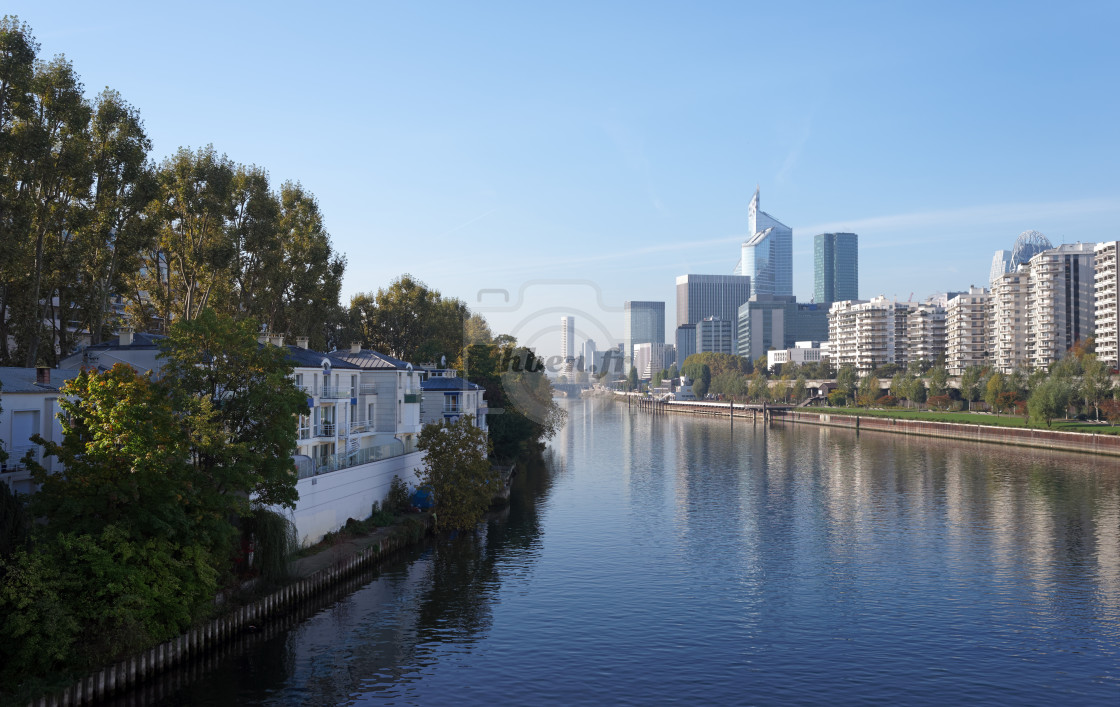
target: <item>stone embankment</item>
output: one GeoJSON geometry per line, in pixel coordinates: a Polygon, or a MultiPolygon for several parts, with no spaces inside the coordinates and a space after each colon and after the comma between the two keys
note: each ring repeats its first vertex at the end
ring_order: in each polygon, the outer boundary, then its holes
{"type": "MultiPolygon", "coordinates": [[[[367,536],[349,539],[308,557],[293,561],[290,566],[291,583],[253,602],[232,610],[181,635],[137,655],[109,666],[75,683],[62,692],[41,697],[33,701],[29,707],[55,707],[96,703],[114,695],[140,688],[145,681],[179,665],[207,660],[247,633],[267,629],[268,625],[298,611],[302,606],[337,587],[362,570],[372,568],[392,553],[416,542],[415,536],[394,528],[382,528],[367,536]]],[[[421,517],[425,535],[432,530],[434,519],[430,514],[421,517]]]]}
{"type": "Polygon", "coordinates": [[[1059,451],[1069,451],[1114,456],[1120,456],[1120,436],[1116,435],[1056,431],[1030,428],[1016,428],[988,425],[955,423],[817,412],[788,406],[759,406],[718,402],[696,402],[658,401],[634,394],[616,394],[615,399],[621,403],[624,398],[631,409],[659,414],[664,413],[703,415],[728,418],[731,422],[744,418],[753,422],[764,421],[810,424],[864,430],[1031,447],[1059,451]]]}

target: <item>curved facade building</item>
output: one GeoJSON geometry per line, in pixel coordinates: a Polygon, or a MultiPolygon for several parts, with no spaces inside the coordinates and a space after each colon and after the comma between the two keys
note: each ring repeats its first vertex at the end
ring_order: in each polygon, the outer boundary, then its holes
{"type": "Polygon", "coordinates": [[[786,296],[793,294],[792,279],[792,229],[759,209],[760,195],[757,188],[749,206],[749,229],[752,235],[742,244],[740,266],[736,274],[750,276],[751,294],[786,296]]]}

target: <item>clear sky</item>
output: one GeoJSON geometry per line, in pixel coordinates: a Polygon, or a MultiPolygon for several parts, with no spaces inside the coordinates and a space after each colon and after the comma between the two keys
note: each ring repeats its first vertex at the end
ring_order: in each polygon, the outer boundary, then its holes
{"type": "Polygon", "coordinates": [[[140,109],[160,160],[180,146],[213,145],[234,160],[264,166],[275,181],[299,180],[318,197],[336,248],[349,257],[343,296],[378,289],[405,271],[485,312],[497,331],[515,331],[550,355],[559,351],[559,316],[575,313],[579,337],[620,340],[623,300],[665,300],[669,328],[674,325],[674,279],[681,273],[731,273],[746,229],[748,200],[759,185],[763,210],[794,228],[794,281],[799,300],[812,295],[812,235],[828,230],[852,230],[860,234],[860,295],[904,298],[985,284],[993,250],[1010,247],[1020,231],[1039,229],[1055,243],[1120,239],[1120,2],[758,3],[300,3],[105,3],[8,0],[3,11],[30,23],[45,55],[67,54],[92,95],[108,84],[140,109]]]}

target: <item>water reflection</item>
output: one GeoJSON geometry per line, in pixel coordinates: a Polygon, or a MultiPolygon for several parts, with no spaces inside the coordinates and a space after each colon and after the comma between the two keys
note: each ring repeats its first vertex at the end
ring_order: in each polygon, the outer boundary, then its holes
{"type": "Polygon", "coordinates": [[[1120,689],[1115,667],[1120,648],[1120,472],[1112,459],[839,429],[654,415],[609,404],[565,400],[570,420],[541,459],[523,465],[508,512],[490,520],[482,533],[434,542],[292,628],[235,657],[171,700],[183,703],[364,703],[373,701],[554,704],[683,701],[978,703],[1105,702],[1120,689]]]}

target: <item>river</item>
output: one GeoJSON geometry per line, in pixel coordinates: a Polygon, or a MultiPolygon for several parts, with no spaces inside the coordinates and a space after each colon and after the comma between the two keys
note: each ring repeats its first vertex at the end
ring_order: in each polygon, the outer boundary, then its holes
{"type": "Polygon", "coordinates": [[[434,541],[399,558],[293,624],[234,651],[186,683],[160,691],[162,704],[664,704],[1120,704],[1120,465],[1114,459],[815,427],[635,413],[609,402],[568,400],[569,422],[546,451],[544,464],[518,476],[509,511],[490,520],[478,534],[434,541]]]}

